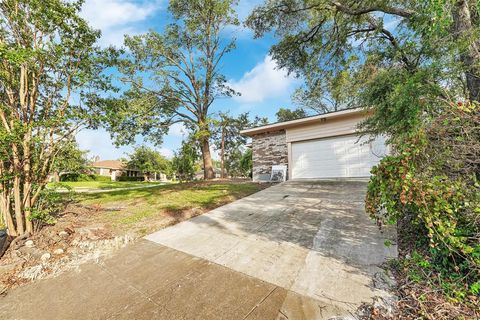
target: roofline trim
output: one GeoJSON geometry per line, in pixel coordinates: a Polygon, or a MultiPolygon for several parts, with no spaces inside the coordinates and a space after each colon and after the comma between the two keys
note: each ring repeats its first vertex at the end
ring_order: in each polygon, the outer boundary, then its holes
{"type": "Polygon", "coordinates": [[[274,130],[279,130],[303,124],[316,122],[322,119],[330,118],[334,118],[340,116],[359,113],[366,112],[363,108],[351,108],[322,114],[288,121],[275,123],[257,127],[241,130],[240,133],[245,135],[250,136],[257,134],[274,130]]]}

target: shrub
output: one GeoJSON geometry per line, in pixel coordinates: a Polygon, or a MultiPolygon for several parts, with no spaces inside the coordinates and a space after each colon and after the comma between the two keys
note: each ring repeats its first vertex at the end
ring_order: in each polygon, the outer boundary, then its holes
{"type": "Polygon", "coordinates": [[[144,177],[133,177],[125,176],[124,176],[117,177],[117,180],[120,181],[144,181],[144,177]]]}
{"type": "Polygon", "coordinates": [[[45,225],[52,225],[56,223],[56,216],[59,212],[63,210],[65,203],[73,199],[73,190],[67,185],[59,183],[52,188],[46,188],[41,191],[41,195],[35,205],[32,209],[31,214],[29,218],[33,223],[34,231],[38,231],[45,225]],[[59,193],[55,191],[59,187],[67,189],[67,193],[59,193]]]}
{"type": "Polygon", "coordinates": [[[380,224],[393,223],[408,216],[413,218],[413,223],[417,225],[417,248],[423,255],[420,259],[417,253],[413,256],[418,266],[438,275],[437,284],[453,298],[462,299],[468,294],[478,294],[480,283],[480,185],[478,180],[480,173],[480,117],[478,104],[459,104],[446,106],[426,121],[424,126],[413,132],[393,138],[390,142],[394,148],[394,154],[383,159],[378,166],[373,168],[366,199],[366,209],[380,224]]]}
{"type": "Polygon", "coordinates": [[[60,177],[60,181],[65,182],[87,181],[99,181],[106,182],[111,181],[111,177],[109,176],[105,176],[92,174],[74,173],[70,173],[63,175],[60,177]]]}

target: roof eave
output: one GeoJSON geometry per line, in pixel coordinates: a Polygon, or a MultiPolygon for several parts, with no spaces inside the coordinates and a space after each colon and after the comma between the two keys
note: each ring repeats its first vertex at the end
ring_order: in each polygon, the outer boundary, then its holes
{"type": "Polygon", "coordinates": [[[283,122],[276,123],[258,127],[247,129],[240,131],[241,134],[248,136],[253,136],[261,133],[287,129],[292,127],[304,125],[318,122],[328,118],[334,118],[342,116],[354,114],[358,114],[366,111],[360,108],[353,109],[349,109],[318,115],[299,119],[283,122]]]}

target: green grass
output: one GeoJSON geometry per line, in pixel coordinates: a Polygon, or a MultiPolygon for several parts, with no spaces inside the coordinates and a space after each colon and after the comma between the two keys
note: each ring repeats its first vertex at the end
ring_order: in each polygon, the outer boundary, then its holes
{"type": "Polygon", "coordinates": [[[254,193],[262,189],[261,185],[253,183],[202,182],[200,183],[185,183],[169,185],[160,185],[156,187],[131,190],[119,190],[106,193],[84,194],[77,194],[76,198],[81,204],[106,209],[115,209],[115,211],[107,210],[102,211],[97,217],[100,221],[108,223],[125,232],[130,231],[142,235],[186,219],[227,203],[254,193]]]}
{"type": "Polygon", "coordinates": [[[49,183],[47,187],[54,188],[58,185],[59,186],[64,185],[73,188],[81,188],[102,189],[113,189],[118,188],[137,187],[149,185],[153,185],[160,184],[157,182],[140,182],[118,181],[79,181],[77,182],[71,182],[49,183]]]}

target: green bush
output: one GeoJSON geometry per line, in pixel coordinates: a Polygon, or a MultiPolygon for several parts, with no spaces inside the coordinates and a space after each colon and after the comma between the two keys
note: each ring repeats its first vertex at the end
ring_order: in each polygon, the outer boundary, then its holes
{"type": "Polygon", "coordinates": [[[52,225],[56,223],[56,215],[64,209],[66,202],[72,201],[73,197],[73,192],[72,188],[67,185],[59,183],[52,188],[47,188],[42,190],[39,199],[35,204],[31,211],[29,218],[33,223],[35,231],[39,231],[44,225],[52,225]],[[67,189],[68,193],[59,193],[55,191],[59,187],[67,189]]]}
{"type": "Polygon", "coordinates": [[[97,181],[106,182],[111,181],[111,177],[109,176],[105,176],[92,174],[74,173],[70,173],[63,175],[60,177],[60,181],[63,182],[67,182],[88,181],[97,181]]]}
{"type": "Polygon", "coordinates": [[[474,104],[449,105],[436,115],[421,128],[411,133],[395,137],[392,141],[395,153],[383,159],[378,166],[373,168],[366,199],[366,210],[381,224],[394,223],[406,217],[413,217],[413,223],[417,226],[415,235],[417,242],[417,249],[412,256],[410,263],[427,272],[423,274],[436,274],[437,285],[453,298],[459,300],[470,294],[477,295],[480,285],[480,185],[478,180],[480,172],[480,129],[479,105],[474,104]]]}
{"type": "Polygon", "coordinates": [[[93,181],[105,182],[109,182],[111,181],[111,177],[110,176],[94,175],[93,176],[93,181]]]}
{"type": "Polygon", "coordinates": [[[125,176],[124,176],[117,177],[117,180],[120,181],[144,181],[144,177],[133,177],[125,176]]]}

